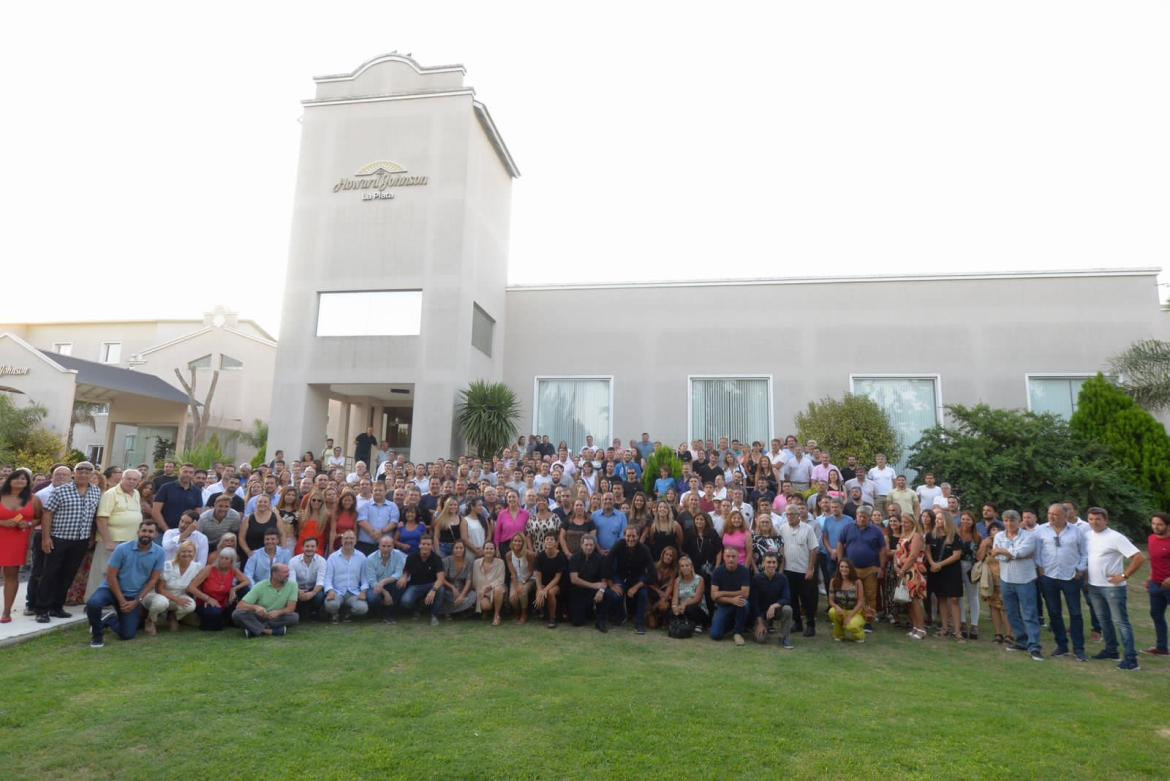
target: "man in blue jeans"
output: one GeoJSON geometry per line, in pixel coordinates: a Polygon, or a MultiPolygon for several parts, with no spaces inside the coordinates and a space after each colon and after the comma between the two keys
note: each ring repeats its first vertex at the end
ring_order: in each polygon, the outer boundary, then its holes
{"type": "Polygon", "coordinates": [[[1041,592],[1048,611],[1056,645],[1052,656],[1063,656],[1069,654],[1069,641],[1071,636],[1072,650],[1077,661],[1086,661],[1084,650],[1084,632],[1081,603],[1081,586],[1087,571],[1087,543],[1079,528],[1068,523],[1064,505],[1057,503],[1049,506],[1047,514],[1048,522],[1037,527],[1035,534],[1036,542],[1036,561],[1041,592]],[[1069,624],[1066,632],[1061,603],[1062,597],[1068,608],[1069,624]]]}
{"type": "Polygon", "coordinates": [[[86,612],[91,628],[90,648],[104,648],[104,633],[107,628],[112,630],[123,640],[133,639],[136,635],[142,613],[141,599],[153,590],[164,566],[163,548],[153,542],[158,534],[154,520],[145,520],[138,526],[137,539],[119,544],[109,558],[105,581],[86,603],[86,612]],[[115,610],[106,612],[111,605],[115,610]]]}
{"type": "Polygon", "coordinates": [[[711,598],[715,605],[715,610],[711,625],[710,635],[713,640],[719,640],[728,633],[728,624],[732,625],[734,642],[738,646],[743,646],[745,642],[743,635],[748,621],[750,609],[750,574],[747,567],[740,565],[738,549],[726,547],[723,552],[723,564],[715,569],[711,578],[711,598]]]}
{"type": "Polygon", "coordinates": [[[993,539],[990,555],[995,556],[1000,563],[1001,589],[1005,612],[1011,625],[1016,643],[1007,650],[1027,651],[1034,661],[1044,661],[1040,643],[1040,627],[1037,605],[1035,553],[1036,545],[1035,534],[1021,528],[1020,514],[1014,510],[1005,510],[1001,516],[1005,529],[997,533],[993,539]]]}
{"type": "Polygon", "coordinates": [[[1125,654],[1118,665],[1119,669],[1126,671],[1139,671],[1133,632],[1127,613],[1127,581],[1144,565],[1145,557],[1125,535],[1109,528],[1108,511],[1100,507],[1090,507],[1087,514],[1090,531],[1087,535],[1089,597],[1102,627],[1105,648],[1092,658],[1102,660],[1119,660],[1118,644],[1114,623],[1118,625],[1125,654]]]}
{"type": "Polygon", "coordinates": [[[626,612],[628,601],[633,600],[635,604],[635,632],[640,635],[645,635],[645,620],[649,605],[648,586],[656,580],[653,557],[649,548],[638,540],[638,530],[632,526],[627,526],[624,531],[624,541],[613,548],[607,558],[607,572],[605,598],[610,611],[617,608],[620,616],[626,612]]]}

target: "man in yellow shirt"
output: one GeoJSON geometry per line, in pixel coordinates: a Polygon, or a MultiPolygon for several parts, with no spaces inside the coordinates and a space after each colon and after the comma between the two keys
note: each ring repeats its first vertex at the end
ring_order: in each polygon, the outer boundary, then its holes
{"type": "Polygon", "coordinates": [[[96,522],[98,530],[86,592],[86,600],[104,583],[109,556],[120,543],[137,539],[137,530],[143,519],[140,495],[136,487],[141,480],[141,473],[135,469],[127,469],[122,474],[121,482],[104,492],[98,507],[96,522]]]}

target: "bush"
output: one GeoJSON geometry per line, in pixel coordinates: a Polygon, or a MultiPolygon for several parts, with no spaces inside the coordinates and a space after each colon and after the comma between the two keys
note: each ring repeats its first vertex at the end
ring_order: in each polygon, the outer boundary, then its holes
{"type": "Polygon", "coordinates": [[[24,465],[17,461],[17,452],[24,447],[37,430],[42,429],[40,424],[46,413],[45,408],[38,405],[18,406],[8,394],[0,392],[0,464],[24,465]]]}
{"type": "Polygon", "coordinates": [[[682,475],[683,464],[673,449],[662,445],[654,451],[648,459],[643,474],[643,489],[648,496],[654,496],[654,483],[659,477],[659,472],[663,466],[669,467],[671,476],[676,480],[680,479],[682,475]]]}
{"type": "Polygon", "coordinates": [[[1170,438],[1161,423],[1139,405],[1123,390],[1098,373],[1096,377],[1085,382],[1080,392],[1077,409],[1070,421],[1070,427],[1080,437],[1103,444],[1115,458],[1131,472],[1131,479],[1150,493],[1160,510],[1170,510],[1170,438]]]}
{"type": "Polygon", "coordinates": [[[806,410],[796,415],[795,422],[800,443],[814,438],[822,450],[829,452],[839,465],[845,460],[842,456],[856,456],[862,464],[873,464],[876,453],[884,453],[890,462],[897,462],[901,452],[897,434],[886,413],[872,399],[847,393],[840,401],[827,397],[817,402],[810,402],[806,410]]]}
{"type": "Polygon", "coordinates": [[[1133,535],[1143,530],[1154,508],[1149,492],[1135,482],[1130,471],[1118,463],[1100,442],[1087,440],[1075,434],[1067,422],[1055,416],[1012,410],[996,410],[982,404],[974,407],[947,406],[951,426],[936,426],[926,431],[909,453],[908,466],[921,473],[929,471],[950,483],[963,509],[976,509],[988,501],[1002,509],[1033,510],[1045,521],[1047,504],[1072,499],[1082,509],[1096,505],[1108,508],[1115,525],[1133,535]]]}
{"type": "Polygon", "coordinates": [[[223,463],[227,462],[227,456],[222,450],[218,434],[212,434],[208,441],[204,444],[191,450],[186,451],[177,458],[178,463],[193,463],[196,468],[211,469],[215,463],[223,463]]]}
{"type": "Polygon", "coordinates": [[[53,432],[38,426],[27,435],[15,453],[13,461],[15,465],[27,467],[35,473],[49,474],[53,465],[63,460],[63,440],[53,432]]]}

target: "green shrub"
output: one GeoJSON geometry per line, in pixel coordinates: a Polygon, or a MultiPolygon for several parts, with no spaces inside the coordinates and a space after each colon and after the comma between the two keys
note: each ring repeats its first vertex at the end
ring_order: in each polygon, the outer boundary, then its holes
{"type": "Polygon", "coordinates": [[[886,413],[872,399],[847,393],[841,400],[825,397],[817,402],[810,402],[806,410],[795,415],[795,423],[800,443],[814,438],[822,450],[828,451],[839,465],[849,456],[856,456],[862,464],[873,464],[876,453],[885,453],[890,463],[897,462],[901,452],[897,434],[886,413]]]}
{"type": "Polygon", "coordinates": [[[14,455],[13,461],[14,465],[27,467],[35,473],[49,473],[53,465],[61,461],[64,453],[63,441],[59,436],[45,428],[38,426],[28,433],[14,455]]]}
{"type": "Polygon", "coordinates": [[[227,456],[222,450],[218,434],[212,434],[206,443],[179,455],[177,459],[178,463],[193,463],[196,468],[211,469],[215,463],[223,463],[227,462],[227,456]]]}
{"type": "Polygon", "coordinates": [[[653,496],[655,482],[659,477],[660,470],[664,466],[668,467],[672,476],[676,481],[682,477],[683,463],[672,448],[661,446],[655,450],[647,460],[643,475],[643,489],[648,496],[653,496]]]}
{"type": "Polygon", "coordinates": [[[1101,443],[1132,475],[1132,480],[1149,492],[1160,510],[1170,510],[1170,438],[1162,424],[1133,400],[1130,396],[1099,373],[1096,377],[1086,381],[1080,392],[1077,409],[1070,421],[1070,427],[1080,438],[1101,443]]]}
{"type": "Polygon", "coordinates": [[[480,458],[489,458],[495,456],[515,438],[517,431],[517,421],[519,417],[519,403],[514,391],[503,383],[478,380],[459,392],[456,405],[456,424],[463,438],[480,458]]]}
{"type": "Polygon", "coordinates": [[[1048,504],[1073,499],[1082,511],[1093,504],[1109,509],[1115,525],[1134,535],[1144,528],[1154,508],[1150,493],[1133,479],[1132,472],[1119,463],[1102,443],[1077,436],[1067,422],[1053,415],[993,409],[984,404],[973,407],[948,405],[949,425],[930,428],[910,451],[907,465],[921,473],[929,471],[951,484],[963,509],[977,509],[987,501],[1001,509],[1034,510],[1043,522],[1048,504]]]}

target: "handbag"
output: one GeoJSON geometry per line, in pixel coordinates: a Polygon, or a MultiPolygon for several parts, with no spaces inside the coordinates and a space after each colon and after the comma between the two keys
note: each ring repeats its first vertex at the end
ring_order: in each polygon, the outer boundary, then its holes
{"type": "Polygon", "coordinates": [[[979,585],[983,577],[984,561],[976,561],[973,565],[969,573],[969,579],[972,584],[979,585]]]}
{"type": "Polygon", "coordinates": [[[912,601],[908,587],[906,583],[906,578],[904,577],[898,584],[895,590],[893,599],[896,604],[908,604],[912,601]]]}
{"type": "Polygon", "coordinates": [[[694,637],[695,623],[684,615],[672,617],[668,625],[668,635],[673,638],[680,639],[694,637]]]}

